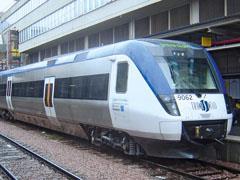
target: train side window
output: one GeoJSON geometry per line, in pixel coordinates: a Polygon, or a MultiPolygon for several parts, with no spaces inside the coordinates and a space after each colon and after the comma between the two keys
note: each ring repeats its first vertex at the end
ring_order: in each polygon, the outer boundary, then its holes
{"type": "MultiPolygon", "coordinates": [[[[40,81],[33,81],[29,82],[13,83],[12,86],[12,96],[17,97],[36,97],[41,98],[43,97],[43,93],[44,81],[42,80],[40,81]]],[[[5,86],[6,88],[6,85],[5,86]]]]}
{"type": "Polygon", "coordinates": [[[108,74],[101,74],[103,75],[99,75],[91,76],[89,79],[89,99],[100,100],[107,100],[108,90],[108,81],[109,77],[108,74]]]}
{"type": "Polygon", "coordinates": [[[69,92],[70,78],[62,78],[60,79],[56,79],[55,84],[55,93],[54,97],[57,98],[69,98],[69,92]]]}
{"type": "Polygon", "coordinates": [[[1,84],[0,87],[0,96],[6,96],[6,84],[1,84]]]}
{"type": "Polygon", "coordinates": [[[126,62],[120,62],[119,64],[118,62],[117,69],[117,75],[116,88],[116,92],[119,93],[125,93],[127,90],[128,73],[128,63],[126,62]]]}

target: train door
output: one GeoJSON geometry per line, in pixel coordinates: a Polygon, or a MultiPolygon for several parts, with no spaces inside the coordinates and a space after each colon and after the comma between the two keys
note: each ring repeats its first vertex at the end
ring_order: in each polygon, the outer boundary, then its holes
{"type": "Polygon", "coordinates": [[[124,125],[128,124],[128,110],[129,104],[127,96],[128,96],[128,90],[127,92],[128,82],[128,73],[129,65],[127,61],[123,61],[126,59],[119,57],[119,61],[115,61],[113,64],[111,75],[111,79],[110,102],[111,115],[113,119],[113,124],[118,127],[124,127],[124,125]]]}
{"type": "Polygon", "coordinates": [[[12,99],[11,100],[12,90],[12,77],[8,77],[7,79],[6,94],[6,99],[7,105],[9,110],[13,110],[12,99]]]}
{"type": "Polygon", "coordinates": [[[54,118],[56,117],[56,113],[55,111],[53,99],[54,97],[54,91],[55,77],[47,77],[49,78],[45,78],[44,85],[44,92],[43,101],[45,109],[46,114],[48,117],[52,117],[54,118]]]}

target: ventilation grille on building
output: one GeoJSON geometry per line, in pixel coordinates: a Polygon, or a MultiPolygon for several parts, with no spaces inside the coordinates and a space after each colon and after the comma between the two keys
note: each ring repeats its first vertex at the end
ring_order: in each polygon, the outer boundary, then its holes
{"type": "Polygon", "coordinates": [[[125,24],[115,27],[114,38],[115,42],[119,42],[121,41],[128,40],[129,38],[129,24],[127,24],[129,23],[125,24]]]}
{"type": "Polygon", "coordinates": [[[240,0],[228,0],[227,3],[227,9],[228,15],[240,14],[240,0]]]}
{"type": "Polygon", "coordinates": [[[239,47],[238,49],[229,50],[225,51],[218,51],[213,53],[213,57],[214,57],[219,68],[221,72],[222,73],[226,75],[226,74],[230,74],[239,73],[240,65],[240,56],[239,49],[240,51],[239,47]]]}
{"type": "Polygon", "coordinates": [[[138,20],[135,21],[135,38],[139,38],[149,35],[149,17],[148,17],[138,20]]]}
{"type": "Polygon", "coordinates": [[[154,34],[160,32],[167,31],[168,29],[168,11],[164,12],[163,12],[153,16],[152,16],[151,20],[152,19],[151,27],[152,29],[152,34],[154,34]]]}
{"type": "Polygon", "coordinates": [[[190,24],[190,8],[189,4],[176,8],[175,8],[170,11],[170,25],[171,29],[173,29],[188,25],[190,24]]]}
{"type": "Polygon", "coordinates": [[[103,45],[112,44],[113,42],[113,29],[111,28],[106,30],[105,30],[101,32],[100,33],[100,45],[103,46],[103,45]]]}
{"type": "Polygon", "coordinates": [[[199,1],[200,15],[200,22],[203,22],[218,18],[224,16],[224,0],[201,0],[199,1]]]}
{"type": "Polygon", "coordinates": [[[99,45],[99,33],[94,34],[90,35],[88,37],[88,42],[89,48],[98,47],[99,45]]]}

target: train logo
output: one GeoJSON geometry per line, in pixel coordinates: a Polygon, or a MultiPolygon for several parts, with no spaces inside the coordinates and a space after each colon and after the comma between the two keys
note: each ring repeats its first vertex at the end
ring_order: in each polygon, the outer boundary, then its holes
{"type": "Polygon", "coordinates": [[[200,106],[203,111],[208,112],[209,110],[209,105],[207,101],[201,100],[200,102],[200,106]]]}
{"type": "Polygon", "coordinates": [[[203,100],[199,101],[201,102],[191,102],[192,108],[194,110],[201,110],[205,112],[208,112],[210,110],[217,109],[217,104],[214,102],[210,102],[203,100]]]}

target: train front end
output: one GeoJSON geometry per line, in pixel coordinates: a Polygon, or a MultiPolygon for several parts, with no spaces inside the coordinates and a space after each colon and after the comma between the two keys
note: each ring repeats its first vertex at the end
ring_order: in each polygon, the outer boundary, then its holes
{"type": "MultiPolygon", "coordinates": [[[[171,157],[186,157],[190,158],[197,157],[204,151],[210,152],[208,148],[214,144],[221,144],[226,136],[230,132],[232,121],[231,106],[227,96],[222,78],[213,60],[206,50],[199,46],[186,43],[182,43],[173,41],[162,41],[162,42],[151,47],[149,47],[150,51],[156,62],[159,69],[159,76],[161,83],[153,85],[152,89],[166,113],[166,114],[162,116],[159,126],[163,142],[157,149],[158,156],[165,156],[164,153],[171,157]],[[165,148],[165,151],[160,151],[165,148]]],[[[154,154],[154,152],[150,152],[150,154],[154,154]]]]}

